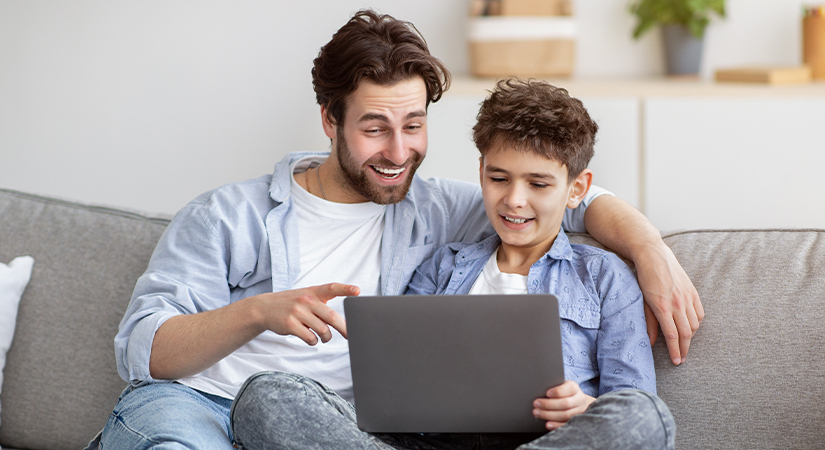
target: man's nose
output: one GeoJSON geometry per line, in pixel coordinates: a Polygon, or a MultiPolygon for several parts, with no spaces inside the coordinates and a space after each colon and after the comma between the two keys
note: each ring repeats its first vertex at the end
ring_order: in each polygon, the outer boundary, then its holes
{"type": "Polygon", "coordinates": [[[410,156],[410,148],[404,137],[403,133],[396,132],[392,134],[390,141],[388,143],[388,147],[385,152],[385,157],[398,166],[400,166],[406,163],[410,156]]]}

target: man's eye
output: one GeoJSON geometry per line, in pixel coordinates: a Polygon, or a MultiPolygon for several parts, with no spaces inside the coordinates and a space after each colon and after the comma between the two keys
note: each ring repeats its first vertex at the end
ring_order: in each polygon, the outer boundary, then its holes
{"type": "Polygon", "coordinates": [[[506,181],[506,178],[496,177],[491,177],[490,180],[494,183],[501,183],[506,181]]]}
{"type": "Polygon", "coordinates": [[[548,187],[548,185],[547,184],[539,183],[531,183],[532,186],[538,188],[542,189],[548,187]]]}
{"type": "Polygon", "coordinates": [[[382,130],[378,129],[368,129],[367,128],[366,133],[375,134],[379,133],[382,130]]]}

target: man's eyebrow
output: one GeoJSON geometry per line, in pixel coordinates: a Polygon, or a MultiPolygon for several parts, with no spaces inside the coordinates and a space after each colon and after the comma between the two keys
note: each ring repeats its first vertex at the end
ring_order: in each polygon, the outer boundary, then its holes
{"type": "Polygon", "coordinates": [[[410,112],[405,118],[405,120],[409,120],[413,118],[420,117],[426,117],[426,115],[427,115],[425,110],[418,110],[416,111],[410,112]]]}
{"type": "MultiPolygon", "coordinates": [[[[366,113],[359,118],[359,122],[364,122],[373,120],[377,120],[385,123],[389,123],[390,121],[386,115],[378,113],[366,113]]],[[[413,118],[420,117],[426,117],[426,111],[422,110],[419,110],[408,113],[404,120],[409,120],[413,118]]]]}
{"type": "Polygon", "coordinates": [[[366,113],[359,118],[359,122],[364,122],[373,120],[377,120],[382,122],[389,123],[389,121],[388,117],[382,114],[376,113],[366,113]]]}

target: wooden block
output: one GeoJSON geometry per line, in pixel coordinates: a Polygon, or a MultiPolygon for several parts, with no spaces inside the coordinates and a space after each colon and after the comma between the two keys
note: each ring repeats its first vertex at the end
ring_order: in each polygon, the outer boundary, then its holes
{"type": "Polygon", "coordinates": [[[471,42],[470,47],[471,66],[473,75],[484,77],[502,77],[509,76],[532,77],[571,77],[574,68],[575,52],[575,41],[568,39],[549,39],[543,40],[471,42]]]}
{"type": "Polygon", "coordinates": [[[715,72],[715,80],[718,82],[731,82],[758,83],[775,85],[782,84],[790,84],[807,83],[811,81],[811,69],[806,66],[800,66],[796,67],[746,67],[738,68],[720,69],[715,72]]]}
{"type": "Polygon", "coordinates": [[[501,0],[500,14],[504,16],[567,16],[572,15],[572,2],[569,0],[501,0]]]}

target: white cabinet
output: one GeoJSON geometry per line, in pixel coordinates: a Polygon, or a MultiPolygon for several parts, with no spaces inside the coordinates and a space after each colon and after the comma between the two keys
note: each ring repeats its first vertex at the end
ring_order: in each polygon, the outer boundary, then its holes
{"type": "MultiPolygon", "coordinates": [[[[591,167],[595,174],[594,183],[614,192],[644,212],[658,229],[712,228],[825,227],[825,173],[825,83],[778,87],[755,85],[719,84],[697,81],[652,79],[648,80],[556,80],[551,83],[567,88],[573,96],[581,99],[600,128],[591,167]]],[[[420,171],[421,175],[449,177],[478,182],[478,154],[471,140],[471,129],[480,103],[494,83],[490,80],[459,79],[439,103],[431,105],[429,114],[430,144],[427,158],[420,171]]]]}

